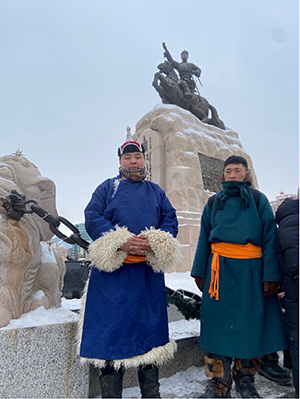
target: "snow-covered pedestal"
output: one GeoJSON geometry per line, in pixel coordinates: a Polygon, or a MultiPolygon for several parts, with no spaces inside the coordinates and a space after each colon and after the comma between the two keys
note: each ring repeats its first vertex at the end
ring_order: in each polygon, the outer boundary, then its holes
{"type": "Polygon", "coordinates": [[[13,329],[0,329],[0,398],[87,398],[89,390],[89,367],[86,365],[81,365],[78,357],[75,353],[76,322],[13,329]]]}

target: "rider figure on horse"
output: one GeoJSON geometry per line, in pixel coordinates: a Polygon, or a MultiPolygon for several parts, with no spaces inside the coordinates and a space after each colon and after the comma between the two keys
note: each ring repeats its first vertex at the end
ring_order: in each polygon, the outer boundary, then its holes
{"type": "MultiPolygon", "coordinates": [[[[178,71],[180,79],[180,87],[183,92],[185,99],[190,99],[195,92],[196,86],[195,80],[194,82],[193,75],[199,78],[201,74],[201,69],[194,64],[187,61],[188,59],[188,50],[182,50],[181,55],[182,62],[178,62],[173,59],[170,53],[167,48],[165,43],[163,43],[163,47],[165,51],[164,55],[168,60],[172,66],[178,71]]],[[[199,96],[201,95],[197,89],[199,96]]]]}

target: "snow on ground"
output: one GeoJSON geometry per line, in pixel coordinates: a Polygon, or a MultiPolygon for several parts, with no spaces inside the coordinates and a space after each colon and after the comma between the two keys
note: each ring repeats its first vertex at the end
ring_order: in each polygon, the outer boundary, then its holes
{"type": "Polygon", "coordinates": [[[57,309],[53,308],[47,310],[43,307],[40,307],[37,309],[24,314],[18,319],[12,319],[8,325],[4,327],[0,328],[0,330],[34,327],[44,325],[57,324],[75,321],[79,321],[79,315],[72,310],[76,310],[80,309],[81,299],[76,299],[68,300],[62,297],[62,302],[61,307],[57,309]]]}
{"type": "Polygon", "coordinates": [[[190,292],[195,293],[201,297],[201,293],[197,287],[195,283],[195,279],[190,276],[190,272],[188,271],[189,272],[179,273],[165,273],[165,285],[174,290],[181,289],[183,289],[190,292]]]}
{"type": "MultiPolygon", "coordinates": [[[[193,366],[184,371],[181,371],[170,377],[160,379],[160,392],[162,398],[198,398],[205,390],[208,380],[205,374],[205,367],[197,367],[193,366]]],[[[294,391],[293,386],[282,386],[270,381],[259,375],[255,375],[255,380],[256,388],[259,394],[263,398],[290,398],[294,397],[294,391]]],[[[141,398],[139,387],[133,387],[123,389],[123,398],[141,398]]],[[[239,397],[236,392],[233,384],[231,392],[231,397],[235,398],[239,397]]]]}

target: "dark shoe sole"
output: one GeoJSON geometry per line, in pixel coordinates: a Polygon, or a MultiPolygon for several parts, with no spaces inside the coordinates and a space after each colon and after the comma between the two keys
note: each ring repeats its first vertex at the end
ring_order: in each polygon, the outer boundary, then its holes
{"type": "Polygon", "coordinates": [[[197,398],[231,398],[231,389],[229,389],[226,393],[226,395],[224,396],[215,396],[210,392],[208,397],[207,394],[208,394],[207,390],[200,396],[197,398]]]}
{"type": "Polygon", "coordinates": [[[263,370],[259,370],[258,373],[266,378],[271,381],[278,383],[280,385],[284,386],[288,386],[292,385],[292,383],[291,378],[287,379],[272,377],[267,373],[266,374],[263,370]]]}
{"type": "Polygon", "coordinates": [[[231,396],[230,392],[227,392],[226,396],[217,396],[219,397],[213,396],[215,397],[211,396],[207,397],[208,396],[200,396],[197,398],[231,398],[231,396]]]}
{"type": "MultiPolygon", "coordinates": [[[[243,396],[241,390],[239,390],[236,386],[236,392],[238,397],[243,398],[245,398],[245,396],[243,396]]],[[[252,398],[256,397],[260,398],[259,394],[257,392],[257,396],[253,396],[252,394],[252,396],[248,396],[248,398],[252,398]]]]}

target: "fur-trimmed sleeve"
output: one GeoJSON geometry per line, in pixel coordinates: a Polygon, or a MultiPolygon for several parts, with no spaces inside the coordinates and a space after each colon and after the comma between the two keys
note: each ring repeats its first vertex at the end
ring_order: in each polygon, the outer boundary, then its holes
{"type": "Polygon", "coordinates": [[[163,272],[170,268],[173,264],[178,263],[181,259],[180,247],[180,243],[169,233],[153,227],[141,232],[141,234],[147,237],[151,247],[151,251],[147,252],[145,256],[155,272],[163,272]]]}
{"type": "Polygon", "coordinates": [[[115,230],[111,230],[105,233],[90,245],[89,250],[90,259],[95,266],[100,270],[108,272],[111,272],[121,267],[125,258],[126,258],[127,254],[125,251],[119,249],[127,240],[134,235],[125,227],[120,227],[116,226],[115,230]]]}

